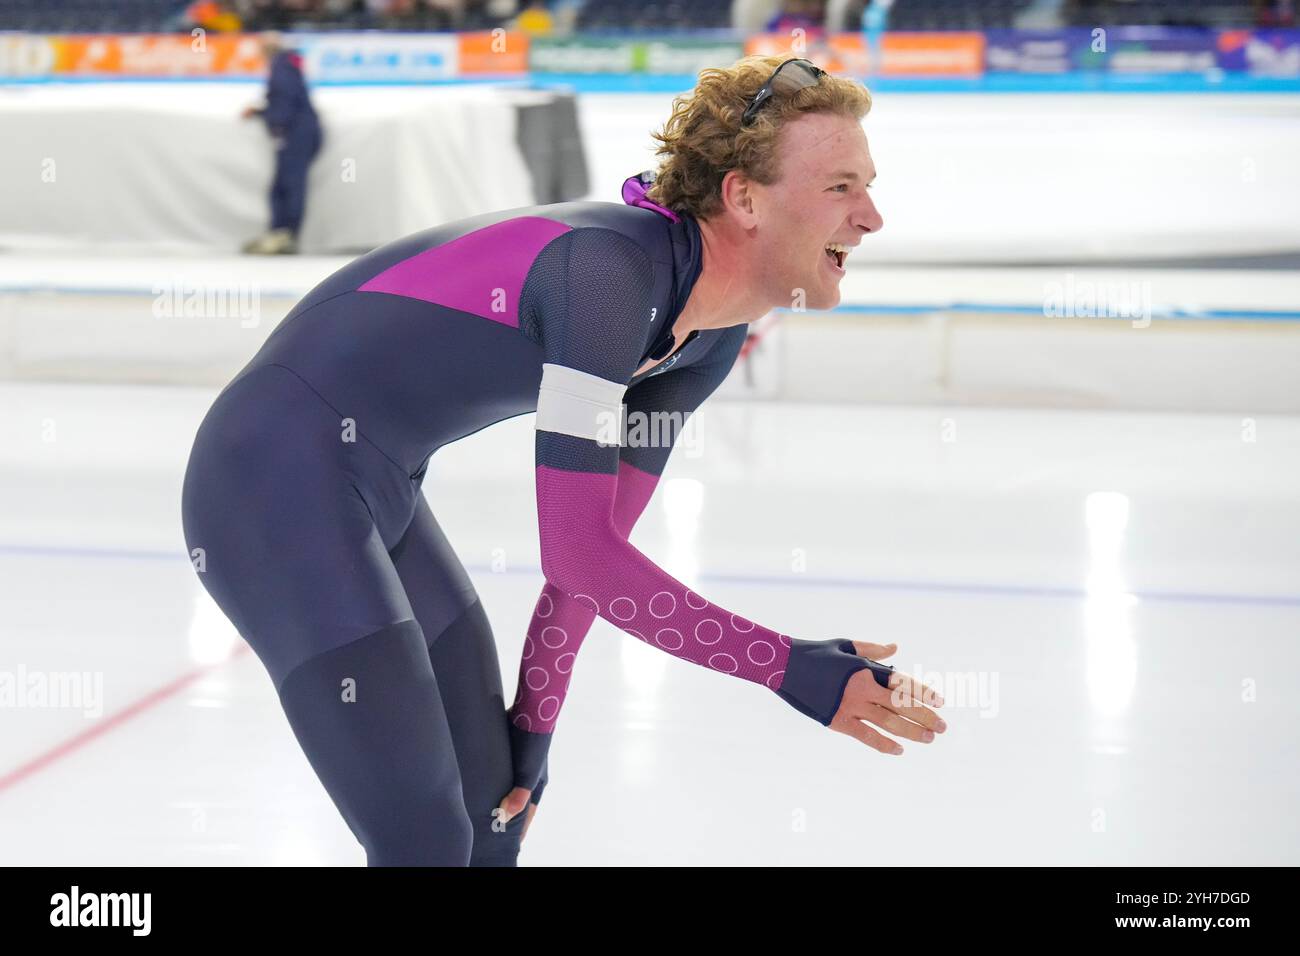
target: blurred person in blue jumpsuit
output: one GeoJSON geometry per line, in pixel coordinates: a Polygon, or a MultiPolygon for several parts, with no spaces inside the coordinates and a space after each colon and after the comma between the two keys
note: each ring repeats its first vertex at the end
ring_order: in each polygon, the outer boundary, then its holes
{"type": "Polygon", "coordinates": [[[303,73],[301,55],[285,46],[280,33],[267,32],[260,35],[263,54],[271,63],[265,105],[245,108],[243,118],[261,116],[276,145],[275,171],[270,191],[271,220],[269,231],[245,244],[243,252],[262,254],[293,253],[297,251],[297,238],[304,214],[309,167],[321,148],[322,138],[320,123],[311,103],[303,73]]]}

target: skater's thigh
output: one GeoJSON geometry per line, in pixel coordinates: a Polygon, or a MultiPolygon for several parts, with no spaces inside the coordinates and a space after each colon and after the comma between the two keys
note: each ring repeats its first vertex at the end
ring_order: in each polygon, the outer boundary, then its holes
{"type": "Polygon", "coordinates": [[[479,595],[469,575],[438,522],[422,492],[417,491],[411,519],[400,540],[394,545],[389,554],[416,617],[425,632],[426,639],[430,644],[469,607],[479,600],[479,595]]]}
{"type": "Polygon", "coordinates": [[[505,699],[495,639],[484,608],[467,573],[431,511],[428,502],[421,495],[406,533],[391,554],[426,640],[429,659],[437,681],[460,768],[465,805],[475,831],[474,865],[514,865],[525,815],[521,813],[502,828],[493,812],[514,784],[505,699]]]}
{"type": "Polygon", "coordinates": [[[422,631],[415,621],[404,621],[318,655],[293,668],[279,689],[281,704],[298,741],[322,784],[362,847],[370,866],[409,865],[465,866],[471,863],[476,836],[465,808],[455,748],[422,631]]]}
{"type": "Polygon", "coordinates": [[[292,373],[275,365],[251,372],[219,398],[198,431],[185,477],[182,510],[186,543],[204,586],[266,665],[278,687],[290,670],[304,660],[393,624],[415,617],[376,520],[403,521],[405,516],[377,515],[357,487],[367,485],[357,477],[392,465],[367,446],[341,441],[337,415],[292,373]]]}

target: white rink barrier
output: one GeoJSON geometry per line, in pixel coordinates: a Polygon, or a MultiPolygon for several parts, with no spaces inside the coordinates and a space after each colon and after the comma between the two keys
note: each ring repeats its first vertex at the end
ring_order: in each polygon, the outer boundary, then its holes
{"type": "MultiPolygon", "coordinates": [[[[851,270],[842,283],[842,309],[830,312],[781,311],[751,325],[763,338],[718,392],[720,397],[819,402],[939,403],[1280,413],[1300,413],[1300,316],[1287,311],[1300,301],[1295,273],[1240,270],[919,269],[884,266],[851,270]]],[[[186,259],[77,259],[0,257],[0,380],[141,383],[215,387],[230,379],[304,293],[348,259],[336,257],[186,259]]]]}

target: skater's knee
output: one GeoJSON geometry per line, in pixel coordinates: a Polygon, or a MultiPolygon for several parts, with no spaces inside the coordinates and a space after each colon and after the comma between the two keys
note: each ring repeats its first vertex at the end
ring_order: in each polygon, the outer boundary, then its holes
{"type": "Polygon", "coordinates": [[[487,816],[482,823],[476,821],[474,828],[474,843],[470,866],[498,867],[503,866],[517,866],[517,859],[520,852],[523,828],[527,816],[526,812],[518,814],[504,825],[498,821],[489,821],[487,816]]]}
{"type": "Polygon", "coordinates": [[[473,829],[458,795],[451,795],[447,799],[431,801],[429,805],[384,815],[379,819],[369,822],[357,835],[366,852],[367,866],[437,866],[458,867],[470,865],[474,843],[473,829]]]}

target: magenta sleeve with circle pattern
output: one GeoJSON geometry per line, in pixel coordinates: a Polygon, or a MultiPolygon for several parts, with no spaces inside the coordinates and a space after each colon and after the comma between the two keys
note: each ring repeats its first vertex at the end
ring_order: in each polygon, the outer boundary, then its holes
{"type": "Polygon", "coordinates": [[[571,471],[538,464],[536,474],[543,570],[548,582],[535,610],[514,707],[508,725],[515,764],[515,785],[532,790],[535,803],[547,783],[547,750],[582,638],[597,614],[644,642],[690,662],[765,686],[803,714],[827,726],[834,718],[849,678],[858,670],[871,667],[884,687],[890,668],[858,656],[851,640],[807,641],[780,634],[711,602],[661,569],[626,540],[627,532],[645,502],[635,490],[619,496],[620,478],[636,474],[626,462],[620,462],[618,475],[571,471]]]}
{"type": "Polygon", "coordinates": [[[713,603],[669,575],[627,541],[617,530],[612,516],[618,476],[553,468],[543,464],[536,467],[537,499],[543,570],[547,580],[593,612],[640,640],[693,663],[776,690],[780,689],[791,645],[789,636],[780,634],[713,603]]]}
{"type": "MultiPolygon", "coordinates": [[[[596,616],[589,606],[572,598],[548,580],[541,591],[528,627],[518,675],[516,696],[509,712],[509,720],[516,728],[534,733],[553,733],[568,689],[577,653],[596,616]]],[[[640,470],[625,461],[620,462],[613,515],[616,530],[626,540],[651,498],[660,477],[640,470]]]]}

